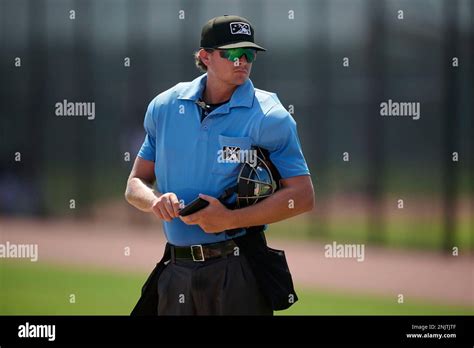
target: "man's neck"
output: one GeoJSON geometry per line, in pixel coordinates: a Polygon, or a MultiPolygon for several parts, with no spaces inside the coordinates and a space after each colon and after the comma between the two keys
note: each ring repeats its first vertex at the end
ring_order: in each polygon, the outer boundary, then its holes
{"type": "Polygon", "coordinates": [[[210,78],[208,76],[205,89],[202,98],[206,103],[211,104],[217,104],[225,102],[231,99],[232,94],[236,90],[238,86],[236,86],[225,84],[221,81],[216,79],[210,78]]]}

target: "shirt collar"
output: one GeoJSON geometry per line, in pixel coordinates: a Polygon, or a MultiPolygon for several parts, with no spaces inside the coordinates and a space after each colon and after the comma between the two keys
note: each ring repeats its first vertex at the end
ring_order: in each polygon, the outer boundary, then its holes
{"type": "MultiPolygon", "coordinates": [[[[219,113],[228,113],[230,108],[237,107],[246,107],[250,108],[253,104],[254,96],[255,92],[253,84],[251,80],[247,78],[247,81],[236,89],[232,95],[230,102],[222,106],[219,113]]],[[[179,93],[178,98],[179,99],[191,100],[196,101],[202,96],[202,92],[205,86],[207,79],[207,73],[198,77],[192,81],[179,93]]]]}

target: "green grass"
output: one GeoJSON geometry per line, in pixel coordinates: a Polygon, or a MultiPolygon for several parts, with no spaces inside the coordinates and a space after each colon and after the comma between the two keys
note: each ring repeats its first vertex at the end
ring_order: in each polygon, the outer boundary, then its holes
{"type": "MultiPolygon", "coordinates": [[[[22,262],[0,261],[0,315],[129,315],[139,296],[141,286],[146,278],[146,274],[121,273],[106,271],[22,262]],[[69,294],[74,294],[76,298],[76,304],[69,303],[69,294]]],[[[394,298],[350,294],[297,288],[299,299],[289,310],[276,312],[277,315],[399,315],[418,315],[431,314],[435,315],[474,314],[474,308],[467,308],[441,305],[406,299],[404,304],[398,304],[394,298]]]]}
{"type": "Polygon", "coordinates": [[[307,290],[297,291],[299,299],[294,305],[287,310],[275,314],[290,315],[394,315],[474,315],[474,307],[465,307],[442,305],[432,303],[418,300],[413,300],[405,298],[403,304],[399,304],[396,297],[391,298],[376,296],[347,294],[340,292],[333,292],[305,289],[307,290]]]}
{"type": "Polygon", "coordinates": [[[114,315],[129,314],[137,300],[140,292],[140,286],[144,282],[146,275],[89,270],[32,263],[17,263],[1,261],[0,266],[0,314],[31,315],[82,315],[93,314],[114,315]],[[69,303],[71,293],[75,295],[75,303],[69,303]]]}

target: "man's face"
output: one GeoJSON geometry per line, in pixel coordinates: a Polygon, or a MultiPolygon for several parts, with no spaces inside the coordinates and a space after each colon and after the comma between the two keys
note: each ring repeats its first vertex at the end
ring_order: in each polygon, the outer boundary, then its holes
{"type": "Polygon", "coordinates": [[[231,61],[226,58],[221,57],[219,50],[215,50],[210,53],[205,51],[202,49],[200,53],[201,59],[207,67],[208,71],[207,70],[208,75],[213,77],[229,85],[237,86],[245,83],[249,76],[252,68],[252,63],[248,63],[247,59],[245,55],[241,56],[238,60],[231,61]]]}

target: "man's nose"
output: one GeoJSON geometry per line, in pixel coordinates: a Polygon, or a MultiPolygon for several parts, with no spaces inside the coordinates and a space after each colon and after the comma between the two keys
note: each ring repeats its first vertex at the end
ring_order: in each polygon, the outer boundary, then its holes
{"type": "Polygon", "coordinates": [[[241,56],[238,61],[239,63],[239,65],[244,65],[248,64],[247,58],[245,54],[241,56]]]}

